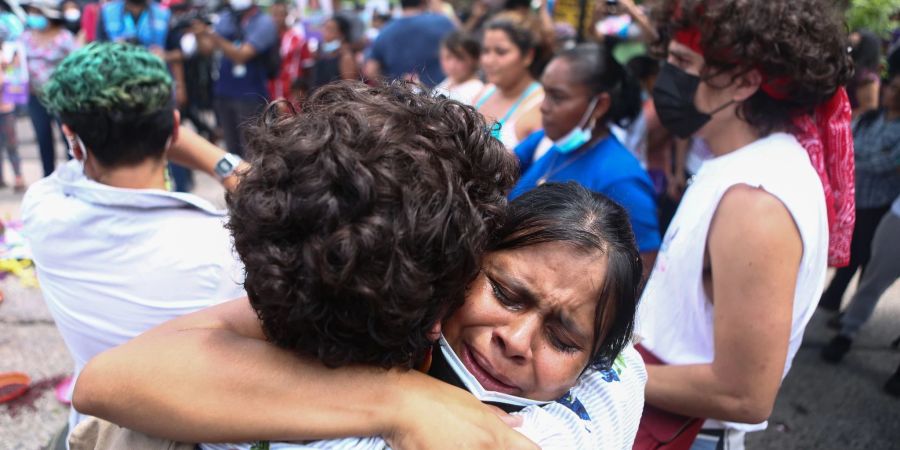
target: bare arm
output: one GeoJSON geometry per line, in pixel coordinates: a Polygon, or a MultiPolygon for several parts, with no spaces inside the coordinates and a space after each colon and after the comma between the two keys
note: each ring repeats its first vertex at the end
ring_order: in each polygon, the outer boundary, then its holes
{"type": "Polygon", "coordinates": [[[712,273],[715,333],[715,359],[711,364],[691,365],[648,366],[647,402],[663,409],[690,416],[748,423],[762,422],[770,415],[781,382],[789,341],[795,285],[802,252],[802,242],[793,220],[785,207],[774,197],[764,191],[746,186],[735,186],[723,197],[712,223],[708,244],[708,249],[712,273]]]}
{"type": "Polygon", "coordinates": [[[369,58],[365,61],[364,70],[364,75],[366,79],[373,80],[380,80],[381,76],[381,64],[377,60],[369,58]]]}
{"type": "Polygon", "coordinates": [[[262,340],[261,328],[246,298],[175,319],[93,359],[80,374],[73,401],[76,409],[152,435],[190,442],[323,439],[336,437],[382,435],[396,448],[535,448],[529,441],[503,424],[497,416],[468,393],[413,371],[389,370],[367,367],[326,368],[317,362],[288,353],[262,340]]]}
{"type": "MultiPolygon", "coordinates": [[[[226,152],[200,136],[192,130],[186,127],[179,127],[178,135],[167,154],[168,159],[175,163],[194,170],[199,170],[217,179],[214,169],[216,165],[226,152]]],[[[230,176],[221,181],[224,187],[230,191],[237,185],[237,175],[249,166],[245,163],[235,171],[235,175],[230,176]]]]}
{"type": "Polygon", "coordinates": [[[659,38],[656,30],[653,26],[650,20],[641,8],[636,5],[633,0],[619,0],[619,5],[623,7],[626,12],[632,17],[632,19],[638,26],[641,29],[642,35],[645,41],[651,43],[657,41],[659,38]]]}
{"type": "Polygon", "coordinates": [[[214,44],[217,48],[221,49],[225,57],[237,64],[245,64],[254,58],[257,54],[257,50],[250,43],[243,43],[239,46],[235,46],[231,41],[213,32],[212,37],[214,44]]]}

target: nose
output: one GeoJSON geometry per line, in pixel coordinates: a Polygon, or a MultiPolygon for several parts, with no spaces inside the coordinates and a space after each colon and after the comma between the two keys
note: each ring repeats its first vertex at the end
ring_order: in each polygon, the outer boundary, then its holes
{"type": "Polygon", "coordinates": [[[482,66],[492,66],[495,58],[491,52],[484,52],[480,58],[480,62],[482,66]]]}
{"type": "Polygon", "coordinates": [[[507,325],[495,328],[492,338],[493,342],[499,349],[502,355],[517,364],[521,365],[531,360],[532,356],[532,343],[535,342],[535,338],[540,331],[540,317],[536,314],[521,314],[511,317],[507,325]]]}

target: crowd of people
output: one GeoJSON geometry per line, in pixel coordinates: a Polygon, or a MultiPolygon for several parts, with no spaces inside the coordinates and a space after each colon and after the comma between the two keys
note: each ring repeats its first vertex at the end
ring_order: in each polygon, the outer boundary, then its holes
{"type": "MultiPolygon", "coordinates": [[[[91,4],[53,0],[7,1],[0,23],[3,52],[2,146],[14,168],[16,189],[25,190],[13,125],[17,109],[28,108],[46,176],[29,187],[21,209],[45,300],[76,363],[67,435],[70,448],[262,448],[430,448],[741,449],[748,432],[763,430],[814,311],[836,312],[828,325],[840,330],[821,357],[838,363],[886,290],[900,275],[895,259],[900,249],[900,49],[870,31],[847,33],[843,12],[825,0],[681,0],[596,2],[594,13],[571,25],[553,2],[477,0],[465,6],[434,0],[371,1],[345,8],[315,1],[286,3],[114,0],[91,4]],[[227,190],[225,211],[190,193],[192,170],[215,176],[227,190]],[[862,271],[859,289],[841,314],[842,295],[858,268],[862,271]],[[55,131],[62,136],[71,159],[56,168],[55,131]],[[840,268],[825,290],[828,266],[840,268]]],[[[900,397],[900,366],[884,389],[900,397]]]]}

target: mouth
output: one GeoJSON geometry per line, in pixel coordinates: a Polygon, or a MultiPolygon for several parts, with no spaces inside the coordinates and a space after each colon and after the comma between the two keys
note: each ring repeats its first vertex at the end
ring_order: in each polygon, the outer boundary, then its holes
{"type": "Polygon", "coordinates": [[[464,345],[463,351],[460,357],[463,363],[470,372],[478,381],[482,387],[488,390],[513,395],[521,395],[522,389],[512,383],[507,379],[496,373],[490,365],[488,361],[479,354],[471,349],[468,345],[464,345]]]}

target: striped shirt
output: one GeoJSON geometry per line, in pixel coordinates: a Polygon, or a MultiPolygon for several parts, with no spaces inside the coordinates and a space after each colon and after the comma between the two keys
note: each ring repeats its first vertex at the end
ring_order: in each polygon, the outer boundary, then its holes
{"type": "Polygon", "coordinates": [[[887,120],[885,111],[873,111],[860,117],[854,127],[854,139],[856,182],[856,208],[877,208],[889,205],[900,193],[900,119],[887,120]]]}
{"type": "MultiPolygon", "coordinates": [[[[523,425],[516,429],[545,450],[556,449],[619,450],[631,449],[643,409],[645,384],[647,379],[646,369],[640,356],[634,348],[629,346],[620,355],[610,370],[590,370],[580,377],[578,382],[566,396],[555,402],[542,406],[530,406],[515,414],[523,416],[523,425]]],[[[382,450],[390,448],[380,437],[350,438],[300,443],[270,443],[268,449],[273,450],[322,449],[347,450],[382,450]]],[[[202,450],[248,450],[266,447],[251,443],[234,444],[201,444],[202,450]]]]}

